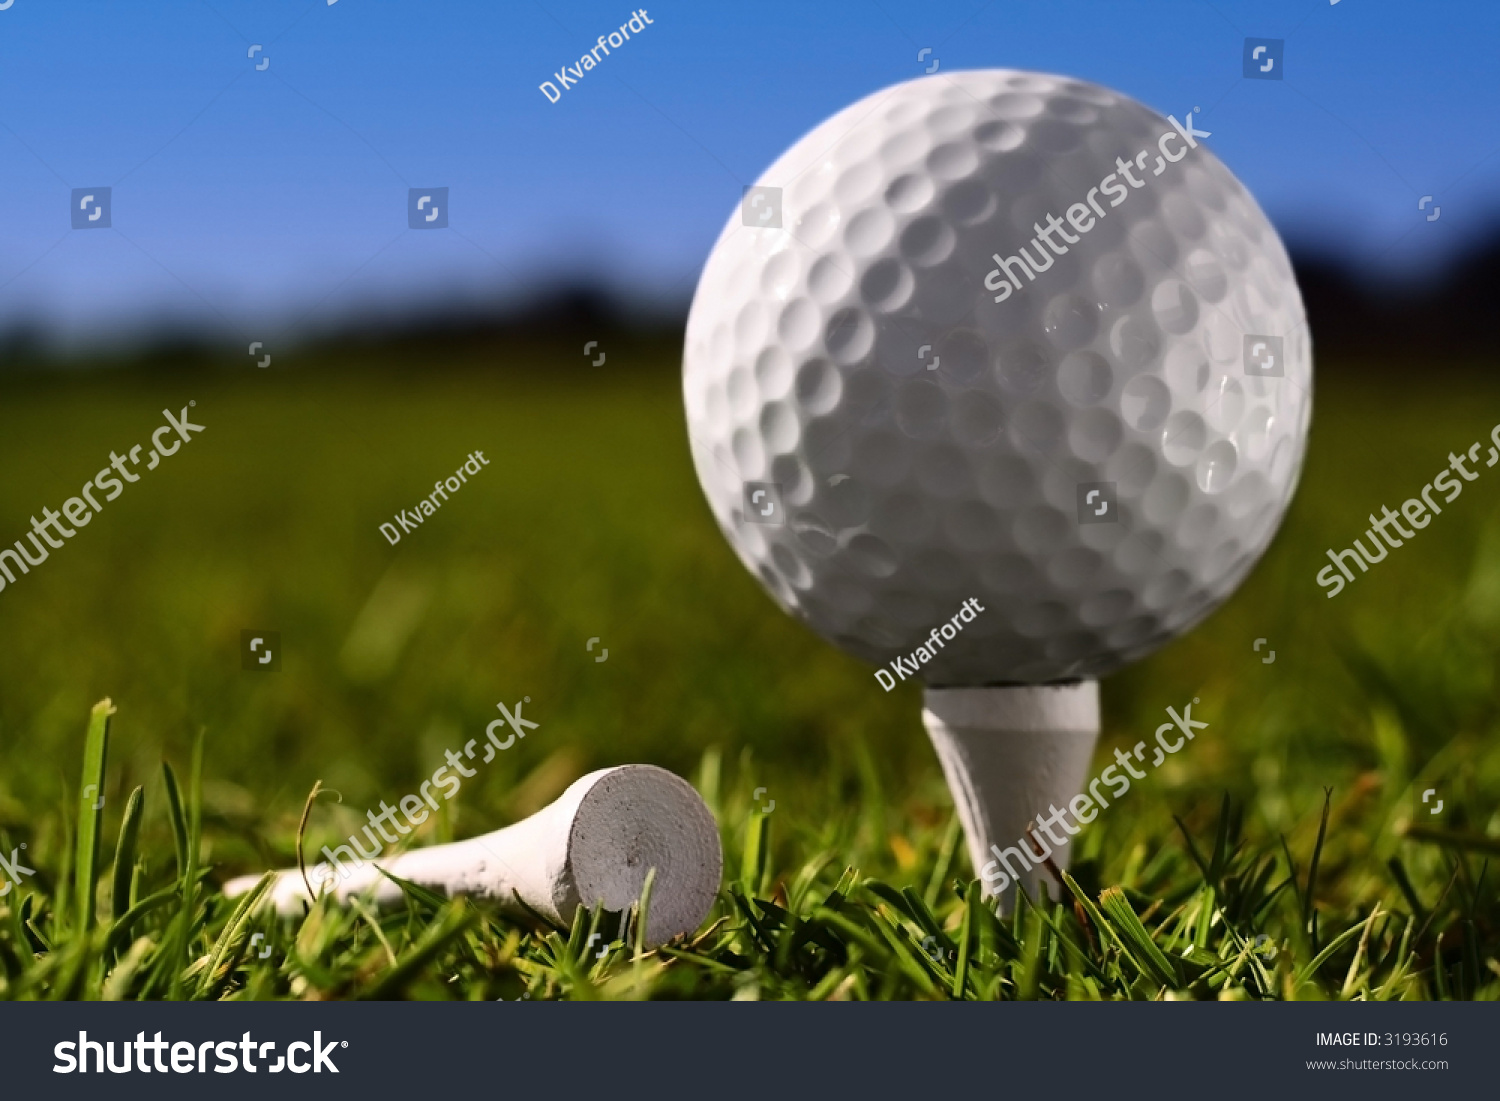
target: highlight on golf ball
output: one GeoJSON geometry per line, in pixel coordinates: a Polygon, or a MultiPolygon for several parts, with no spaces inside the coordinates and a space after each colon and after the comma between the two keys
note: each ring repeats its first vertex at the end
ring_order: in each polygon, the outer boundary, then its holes
{"type": "Polygon", "coordinates": [[[815,127],[768,167],[727,222],[702,272],[686,327],[683,385],[694,464],[716,520],[740,557],[782,607],[849,653],[882,667],[899,658],[929,686],[983,686],[1095,678],[1142,657],[1202,619],[1232,592],[1272,539],[1298,480],[1311,412],[1311,342],[1299,292],[1280,238],[1251,195],[1207,147],[1192,112],[1166,117],[1115,91],[1067,76],[983,69],[921,77],[871,94],[815,127]],[[966,606],[972,621],[930,638],[966,606]]]}

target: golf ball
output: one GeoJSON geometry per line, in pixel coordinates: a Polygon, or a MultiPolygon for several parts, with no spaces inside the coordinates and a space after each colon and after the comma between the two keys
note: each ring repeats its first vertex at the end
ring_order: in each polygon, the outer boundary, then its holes
{"type": "Polygon", "coordinates": [[[1007,69],[930,75],[871,94],[813,129],[765,171],[722,230],[700,278],[686,329],[683,385],[691,447],[698,477],[719,525],[742,560],[786,610],[851,654],[879,665],[910,656],[972,599],[984,610],[921,661],[920,678],[932,687],[1040,683],[1106,674],[1183,633],[1225,599],[1266,548],[1291,497],[1303,458],[1311,408],[1311,344],[1299,292],[1281,240],[1252,197],[1203,142],[1209,136],[1191,113],[1166,118],[1118,92],[1066,77],[1007,69]]]}

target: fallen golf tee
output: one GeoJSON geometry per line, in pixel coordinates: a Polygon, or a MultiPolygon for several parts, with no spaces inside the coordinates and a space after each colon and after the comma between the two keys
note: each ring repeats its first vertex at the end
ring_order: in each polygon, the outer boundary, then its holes
{"type": "Polygon", "coordinates": [[[1058,898],[1062,887],[1038,859],[1051,847],[1050,859],[1061,872],[1068,866],[1071,845],[1049,845],[1037,822],[1083,791],[1100,726],[1098,683],[1090,680],[1071,685],[925,689],[923,719],[940,761],[965,833],[974,874],[985,881],[986,894],[997,894],[1002,911],[1012,910],[1018,885],[1034,901],[1041,889],[1058,898]],[[1013,881],[996,893],[993,888],[1004,869],[1013,881]],[[1007,849],[1012,850],[1003,866],[997,857],[1007,849]]]}
{"type": "MultiPolygon", "coordinates": [[[[514,915],[525,916],[528,909],[567,928],[580,905],[622,912],[639,899],[649,869],[656,869],[647,911],[646,942],[653,946],[697,929],[709,912],[721,882],[722,854],[717,824],[698,793],[684,779],[656,766],[635,764],[594,771],[574,782],[554,803],[519,823],[475,838],[363,862],[343,876],[323,862],[307,870],[314,892],[332,891],[339,900],[368,894],[381,906],[401,903],[402,889],[380,873],[377,867],[447,897],[466,896],[487,901],[514,915]]],[[[279,912],[295,915],[310,900],[298,870],[279,871],[268,898],[279,912]]],[[[261,877],[245,875],[226,884],[225,893],[232,897],[252,889],[261,877]]]]}

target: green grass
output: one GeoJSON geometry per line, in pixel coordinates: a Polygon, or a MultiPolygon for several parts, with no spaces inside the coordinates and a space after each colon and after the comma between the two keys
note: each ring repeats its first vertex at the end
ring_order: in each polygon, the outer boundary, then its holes
{"type": "Polygon", "coordinates": [[[118,371],[6,377],[0,412],[0,537],[9,540],[190,399],[205,433],[130,489],[43,565],[0,595],[0,850],[37,871],[0,899],[0,994],[6,997],[825,998],[1491,998],[1500,993],[1500,903],[1489,858],[1500,850],[1497,654],[1500,644],[1500,469],[1486,471],[1432,525],[1332,601],[1313,582],[1327,547],[1345,547],[1382,503],[1395,507],[1500,418],[1500,387],[1475,374],[1349,374],[1321,377],[1303,487],[1274,546],[1238,594],[1190,636],[1106,682],[1100,759],[1145,737],[1189,698],[1209,727],[1078,836],[1064,898],[997,920],[980,902],[912,688],[883,693],[868,671],[779,614],[725,546],[697,492],[683,437],[671,348],[611,344],[607,375],[576,370],[574,350],[537,345],[405,356],[351,352],[283,370],[118,371]],[[307,827],[308,852],[349,833],[364,807],[405,791],[523,694],[540,728],[477,775],[420,833],[424,845],[493,829],[539,809],[584,769],[640,759],[693,779],[722,825],[727,867],[717,910],[695,937],[646,953],[628,938],[597,963],[584,948],[592,931],[618,936],[614,915],[581,913],[572,930],[539,930],[412,890],[402,911],[324,908],[288,923],[217,892],[229,876],[292,865],[302,803],[318,779],[326,786],[307,827]],[[395,549],[375,528],[477,448],[492,464],[395,549]],[[243,627],[282,631],[282,672],[242,673],[237,650],[243,627]],[[610,652],[602,665],[584,646],[595,635],[610,652]]]}

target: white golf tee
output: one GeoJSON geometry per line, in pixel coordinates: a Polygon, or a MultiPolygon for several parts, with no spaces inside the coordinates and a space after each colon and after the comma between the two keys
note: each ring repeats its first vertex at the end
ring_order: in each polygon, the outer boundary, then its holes
{"type": "MultiPolygon", "coordinates": [[[[941,763],[964,830],[975,875],[983,879],[985,894],[997,898],[1003,913],[1012,910],[1017,883],[1034,900],[1042,889],[1057,898],[1062,887],[1041,863],[1050,857],[1060,871],[1068,867],[1071,844],[1053,844],[1038,823],[1038,815],[1047,820],[1083,791],[1100,727],[1098,686],[1095,680],[1071,685],[982,688],[929,688],[925,691],[923,719],[941,763]]],[[[1054,836],[1069,837],[1060,824],[1052,827],[1054,836]]]]}
{"type": "MultiPolygon", "coordinates": [[[[379,873],[375,866],[447,897],[463,895],[485,900],[518,917],[530,909],[566,928],[580,905],[622,911],[638,900],[649,868],[656,868],[647,914],[645,941],[653,946],[697,929],[708,914],[720,887],[723,853],[716,822],[696,790],[679,776],[655,766],[637,764],[598,770],[578,779],[552,804],[521,822],[479,837],[369,861],[343,862],[343,873],[323,861],[307,870],[314,892],[332,891],[339,900],[367,894],[379,905],[397,905],[404,897],[400,887],[379,873]]],[[[279,912],[295,915],[310,900],[298,870],[280,871],[267,898],[279,912]]],[[[252,889],[260,876],[244,876],[227,883],[225,893],[231,897],[252,889]]]]}

